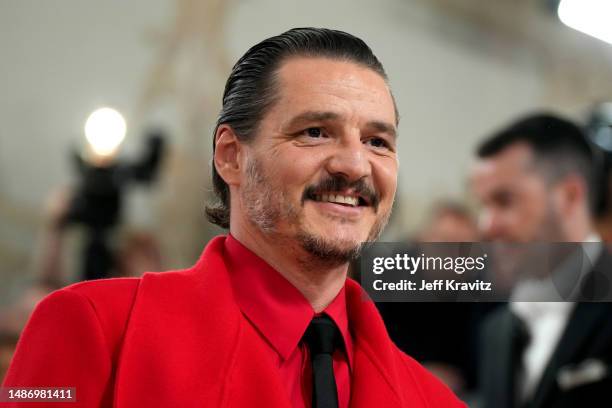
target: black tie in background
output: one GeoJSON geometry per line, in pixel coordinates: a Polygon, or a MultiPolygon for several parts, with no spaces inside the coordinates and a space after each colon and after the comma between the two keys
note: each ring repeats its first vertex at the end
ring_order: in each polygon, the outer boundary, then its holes
{"type": "Polygon", "coordinates": [[[327,316],[324,315],[313,318],[304,335],[304,339],[309,349],[312,363],[313,379],[312,408],[338,408],[338,400],[336,384],[333,369],[333,361],[332,357],[334,350],[340,339],[340,335],[339,330],[333,321],[327,316]]]}
{"type": "Polygon", "coordinates": [[[531,336],[528,328],[524,320],[512,313],[513,318],[512,343],[512,351],[511,349],[513,363],[512,368],[512,383],[513,395],[512,404],[515,406],[529,406],[528,402],[522,400],[521,390],[524,386],[521,381],[525,378],[524,356],[525,352],[531,340],[531,336]]]}
{"type": "Polygon", "coordinates": [[[482,339],[480,343],[481,351],[481,358],[479,371],[480,381],[480,391],[483,408],[515,408],[520,406],[517,392],[520,392],[523,355],[526,347],[529,343],[529,336],[528,331],[522,320],[505,306],[501,306],[498,311],[492,311],[493,319],[487,319],[483,325],[482,339]]]}

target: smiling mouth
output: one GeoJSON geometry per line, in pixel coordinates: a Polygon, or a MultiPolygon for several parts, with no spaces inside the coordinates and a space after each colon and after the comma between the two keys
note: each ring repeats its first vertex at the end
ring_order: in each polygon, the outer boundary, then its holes
{"type": "Polygon", "coordinates": [[[369,206],[369,205],[365,198],[361,196],[325,193],[318,194],[314,194],[309,198],[314,201],[323,202],[328,202],[341,205],[350,207],[354,207],[369,206]]]}

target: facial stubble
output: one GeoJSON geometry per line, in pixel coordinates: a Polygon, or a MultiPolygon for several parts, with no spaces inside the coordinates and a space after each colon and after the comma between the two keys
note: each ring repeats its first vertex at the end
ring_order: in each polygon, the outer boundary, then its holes
{"type": "MultiPolygon", "coordinates": [[[[269,179],[265,174],[259,160],[255,158],[250,158],[246,167],[247,183],[242,192],[242,202],[245,203],[247,215],[250,221],[265,234],[281,243],[296,240],[299,245],[310,258],[304,262],[312,261],[325,264],[327,266],[336,266],[352,261],[359,256],[364,243],[346,240],[339,242],[320,235],[307,230],[303,219],[303,209],[304,201],[298,203],[299,207],[293,204],[282,188],[274,188],[269,179]],[[295,227],[295,231],[292,237],[280,232],[277,227],[282,222],[295,227]]],[[[381,212],[369,232],[366,242],[376,241],[384,229],[391,214],[391,210],[384,210],[378,207],[376,212],[381,212]]]]}

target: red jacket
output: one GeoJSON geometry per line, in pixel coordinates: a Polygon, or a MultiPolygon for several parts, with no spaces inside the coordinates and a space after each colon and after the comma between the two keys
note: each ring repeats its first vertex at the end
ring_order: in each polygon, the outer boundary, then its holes
{"type": "MultiPolygon", "coordinates": [[[[39,303],[23,333],[4,383],[4,387],[76,387],[77,403],[52,403],[54,407],[241,407],[291,407],[273,362],[263,357],[261,338],[245,320],[234,299],[226,266],[223,258],[224,236],[212,240],[196,265],[188,270],[144,274],[142,278],[123,278],[83,282],[56,291],[39,303]]],[[[348,280],[346,286],[350,327],[355,339],[351,407],[461,407],[465,406],[447,388],[415,361],[401,352],[391,341],[376,308],[356,282],[348,280]]],[[[17,403],[15,407],[40,407],[40,403],[17,403]]]]}

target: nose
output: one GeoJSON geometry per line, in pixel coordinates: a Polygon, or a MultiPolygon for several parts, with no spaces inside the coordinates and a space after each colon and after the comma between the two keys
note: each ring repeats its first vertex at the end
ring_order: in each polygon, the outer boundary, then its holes
{"type": "Polygon", "coordinates": [[[366,148],[357,134],[353,136],[345,138],[336,145],[334,150],[326,165],[326,169],[330,174],[341,175],[345,177],[350,182],[352,182],[371,175],[371,164],[369,160],[368,153],[366,148]]]}

